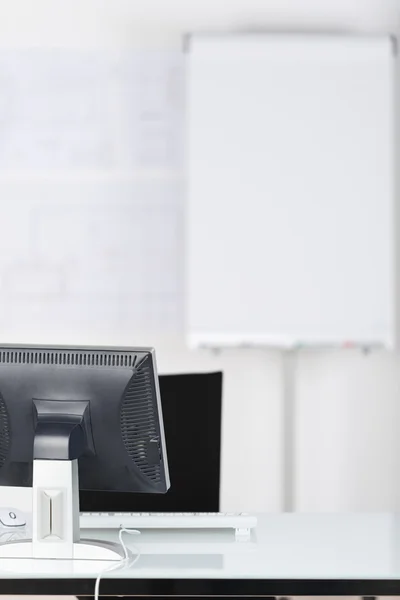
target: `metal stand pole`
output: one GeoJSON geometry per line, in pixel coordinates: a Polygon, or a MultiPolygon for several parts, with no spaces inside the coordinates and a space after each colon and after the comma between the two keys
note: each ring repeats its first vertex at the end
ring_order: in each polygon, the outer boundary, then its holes
{"type": "Polygon", "coordinates": [[[283,408],[282,436],[283,452],[283,508],[284,512],[294,512],[295,508],[295,484],[296,472],[295,449],[295,430],[296,420],[295,416],[296,412],[295,393],[296,380],[297,350],[288,350],[283,352],[282,357],[283,408]]]}

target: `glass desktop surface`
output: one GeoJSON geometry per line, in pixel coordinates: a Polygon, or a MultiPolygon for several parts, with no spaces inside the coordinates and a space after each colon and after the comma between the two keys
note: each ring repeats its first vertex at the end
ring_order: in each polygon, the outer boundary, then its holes
{"type": "MultiPolygon", "coordinates": [[[[400,580],[400,515],[386,514],[287,514],[283,515],[258,515],[258,524],[249,541],[236,541],[233,531],[192,530],[188,531],[163,531],[145,530],[138,536],[124,535],[124,541],[133,554],[141,553],[135,565],[102,574],[102,579],[185,579],[278,580],[282,581],[297,580],[400,580]]],[[[15,561],[11,572],[9,568],[11,559],[1,559],[0,564],[0,579],[70,578],[93,578],[93,570],[82,564],[78,566],[72,561],[48,560],[34,560],[24,569],[22,562],[19,572],[15,574],[15,561]]],[[[82,530],[82,538],[118,541],[118,532],[111,530],[82,530]]]]}

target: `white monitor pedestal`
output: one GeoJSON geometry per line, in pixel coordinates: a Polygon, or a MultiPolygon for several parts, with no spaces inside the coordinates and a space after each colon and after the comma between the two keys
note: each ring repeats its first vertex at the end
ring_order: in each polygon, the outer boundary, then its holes
{"type": "Polygon", "coordinates": [[[93,540],[80,540],[78,461],[58,460],[33,460],[33,485],[32,540],[21,540],[9,541],[0,545],[0,558],[50,559],[71,560],[119,561],[124,557],[123,550],[118,544],[93,540]]]}

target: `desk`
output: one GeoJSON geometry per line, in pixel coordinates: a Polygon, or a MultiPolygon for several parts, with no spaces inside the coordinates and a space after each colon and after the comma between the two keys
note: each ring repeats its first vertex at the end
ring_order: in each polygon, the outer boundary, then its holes
{"type": "MultiPolygon", "coordinates": [[[[127,546],[140,548],[141,556],[131,569],[107,573],[101,583],[100,594],[109,595],[164,596],[200,596],[345,595],[400,595],[400,516],[387,514],[363,515],[288,515],[259,515],[259,524],[251,540],[247,542],[236,541],[232,532],[167,532],[146,531],[140,536],[126,536],[127,546]]],[[[7,573],[4,559],[0,564],[0,594],[73,595],[93,595],[95,576],[83,571],[76,571],[70,561],[53,561],[35,561],[35,567],[17,574],[7,573]],[[49,562],[54,570],[49,571],[49,562]]],[[[117,531],[90,531],[90,537],[117,540],[117,531]]]]}

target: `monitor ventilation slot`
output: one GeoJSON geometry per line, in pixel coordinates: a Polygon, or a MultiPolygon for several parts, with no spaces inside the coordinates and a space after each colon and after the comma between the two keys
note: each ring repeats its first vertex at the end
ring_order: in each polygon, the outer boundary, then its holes
{"type": "Polygon", "coordinates": [[[155,483],[161,483],[162,477],[160,451],[160,437],[157,426],[158,420],[156,407],[153,401],[155,395],[151,364],[147,359],[141,364],[133,378],[125,394],[121,409],[121,431],[124,444],[129,456],[143,475],[155,483]],[[158,446],[155,453],[153,444],[158,446]],[[156,453],[157,461],[153,460],[156,453]]]}
{"type": "Polygon", "coordinates": [[[137,355],[132,352],[118,352],[110,351],[106,352],[96,351],[59,351],[55,350],[49,351],[36,350],[0,349],[0,365],[4,364],[25,365],[47,365],[85,367],[114,367],[118,368],[123,367],[132,368],[136,366],[137,360],[137,355]]]}
{"type": "Polygon", "coordinates": [[[4,465],[8,456],[10,445],[10,435],[9,420],[7,411],[5,403],[3,399],[0,394],[0,470],[4,465]]]}

